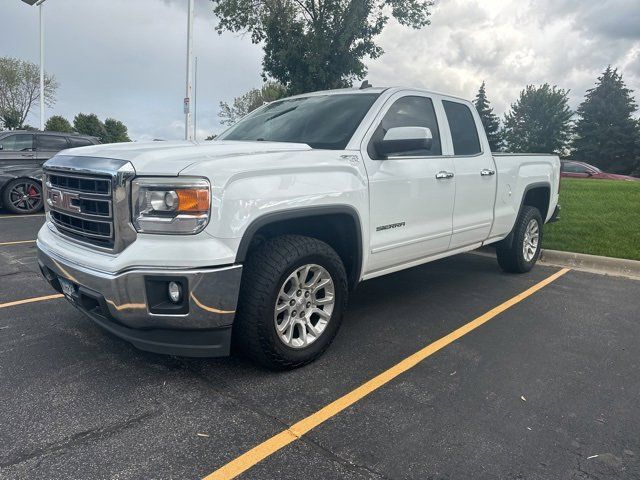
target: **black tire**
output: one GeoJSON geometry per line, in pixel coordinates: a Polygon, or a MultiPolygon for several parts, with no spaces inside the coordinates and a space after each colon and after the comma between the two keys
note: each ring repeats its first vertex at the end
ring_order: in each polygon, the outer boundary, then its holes
{"type": "Polygon", "coordinates": [[[27,178],[19,178],[11,181],[6,185],[2,193],[2,203],[5,209],[15,214],[31,214],[39,211],[43,208],[42,190],[42,186],[40,182],[27,178]]]}
{"type": "Polygon", "coordinates": [[[233,328],[233,339],[234,347],[255,362],[270,369],[288,369],[300,367],[313,361],[325,351],[335,336],[340,326],[348,295],[347,277],[343,263],[337,253],[327,244],[317,239],[296,235],[284,235],[267,240],[250,252],[244,266],[237,312],[233,328]],[[334,299],[333,310],[323,332],[306,347],[292,348],[279,338],[274,317],[276,304],[281,287],[286,284],[287,279],[299,268],[309,264],[319,265],[329,273],[334,287],[334,299]]]}
{"type": "Polygon", "coordinates": [[[523,206],[513,230],[513,237],[510,247],[501,242],[496,249],[498,262],[500,266],[505,272],[514,273],[524,273],[530,271],[538,260],[540,254],[543,236],[543,221],[540,213],[537,208],[529,206],[523,206]],[[523,252],[526,232],[529,225],[534,219],[537,223],[539,236],[534,256],[529,260],[525,259],[524,250],[523,252]]]}

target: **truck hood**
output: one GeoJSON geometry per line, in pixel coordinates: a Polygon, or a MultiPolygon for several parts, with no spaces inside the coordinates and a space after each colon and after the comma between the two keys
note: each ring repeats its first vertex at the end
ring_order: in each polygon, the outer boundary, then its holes
{"type": "Polygon", "coordinates": [[[59,155],[108,158],[128,161],[132,163],[137,174],[150,175],[177,175],[186,168],[199,162],[220,158],[226,158],[236,156],[246,156],[287,151],[301,151],[312,150],[307,144],[275,142],[208,141],[200,143],[188,141],[174,142],[163,142],[158,142],[106,144],[72,149],[62,151],[59,155]]]}

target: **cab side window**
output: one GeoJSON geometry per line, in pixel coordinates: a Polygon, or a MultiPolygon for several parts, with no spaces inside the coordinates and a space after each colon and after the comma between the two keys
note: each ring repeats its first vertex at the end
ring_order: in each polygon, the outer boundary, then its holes
{"type": "Polygon", "coordinates": [[[386,133],[390,128],[401,127],[421,127],[430,128],[432,135],[431,149],[415,150],[394,153],[393,157],[402,156],[438,156],[442,154],[439,130],[432,99],[420,96],[406,96],[395,101],[386,113],[383,118],[372,137],[368,147],[369,156],[373,159],[380,159],[384,158],[376,152],[375,144],[383,138],[386,133]]]}
{"type": "Polygon", "coordinates": [[[37,143],[39,151],[58,151],[69,148],[68,143],[66,137],[61,136],[47,135],[38,135],[37,143]]]}
{"type": "Polygon", "coordinates": [[[443,103],[451,133],[454,150],[454,155],[465,156],[470,156],[482,153],[476,125],[471,111],[467,105],[461,103],[448,101],[443,101],[443,103]]]}
{"type": "Polygon", "coordinates": [[[22,152],[33,151],[33,134],[16,134],[14,135],[10,135],[0,140],[0,145],[2,146],[1,151],[18,152],[22,152]]]}
{"type": "Polygon", "coordinates": [[[570,162],[564,162],[563,161],[561,170],[562,172],[573,173],[588,173],[588,169],[585,167],[579,164],[570,162]]]}

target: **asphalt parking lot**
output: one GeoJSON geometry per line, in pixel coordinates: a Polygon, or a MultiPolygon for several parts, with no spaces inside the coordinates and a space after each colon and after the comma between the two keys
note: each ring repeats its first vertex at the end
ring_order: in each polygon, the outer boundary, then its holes
{"type": "Polygon", "coordinates": [[[557,272],[558,268],[538,266],[530,273],[518,276],[502,274],[493,258],[468,254],[362,283],[354,295],[340,333],[327,353],[318,362],[297,371],[278,373],[261,370],[241,358],[185,359],[141,352],[100,330],[61,298],[16,304],[20,300],[55,294],[40,277],[35,259],[35,237],[44,217],[0,218],[0,479],[46,478],[193,479],[208,475],[424,348],[516,296],[517,302],[344,409],[282,448],[271,451],[239,477],[245,479],[569,479],[640,478],[640,281],[570,271],[524,299],[517,296],[557,272]]]}

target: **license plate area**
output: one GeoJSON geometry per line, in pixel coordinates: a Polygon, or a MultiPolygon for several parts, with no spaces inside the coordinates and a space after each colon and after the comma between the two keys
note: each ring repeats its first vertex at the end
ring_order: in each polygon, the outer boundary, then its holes
{"type": "Polygon", "coordinates": [[[59,282],[63,293],[69,300],[75,302],[77,298],[77,286],[72,282],[62,277],[58,277],[59,282]]]}

